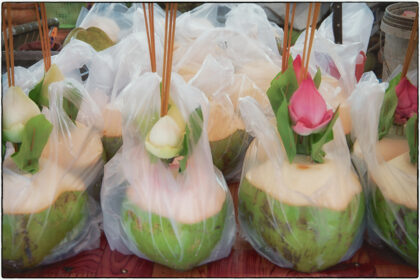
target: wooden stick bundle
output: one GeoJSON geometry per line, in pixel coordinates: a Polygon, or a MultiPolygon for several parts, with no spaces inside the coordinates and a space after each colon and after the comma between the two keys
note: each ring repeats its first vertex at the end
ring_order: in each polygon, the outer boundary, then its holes
{"type": "Polygon", "coordinates": [[[148,16],[147,16],[145,3],[142,3],[145,22],[146,31],[147,35],[149,49],[149,53],[151,65],[151,68],[152,72],[156,72],[156,64],[155,45],[154,24],[154,18],[153,3],[148,3],[148,16]]]}
{"type": "Polygon", "coordinates": [[[48,26],[46,13],[45,4],[43,3],[35,3],[35,8],[37,19],[39,30],[39,35],[44,63],[45,72],[47,72],[49,69],[51,65],[51,53],[50,40],[48,32],[48,26]]]}
{"type": "Polygon", "coordinates": [[[2,16],[3,20],[2,25],[2,29],[4,40],[6,58],[6,62],[8,82],[9,87],[15,85],[14,74],[14,57],[13,42],[12,23],[11,14],[10,3],[4,3],[4,7],[2,10],[2,16]],[[5,11],[7,8],[7,16],[5,15],[5,11]],[[7,19],[7,25],[6,22],[6,17],[7,19]],[[8,31],[7,29],[8,26],[8,31]]]}
{"type": "Polygon", "coordinates": [[[286,3],[286,7],[285,24],[284,29],[283,44],[282,65],[282,72],[283,72],[287,69],[288,65],[288,58],[289,60],[291,42],[292,34],[294,19],[296,4],[296,3],[293,4],[291,21],[290,26],[290,30],[288,26],[289,16],[289,12],[290,6],[289,8],[289,3],[286,3]]]}
{"type": "Polygon", "coordinates": [[[162,79],[162,86],[161,109],[161,117],[166,115],[168,107],[170,86],[172,65],[173,52],[175,29],[176,19],[176,15],[177,3],[170,3],[166,5],[165,14],[165,27],[164,50],[164,59],[162,79]]]}
{"type": "Polygon", "coordinates": [[[314,13],[313,15],[311,27],[311,31],[309,43],[309,45],[307,41],[308,37],[309,25],[311,16],[312,7],[312,3],[310,3],[306,29],[304,46],[302,64],[303,62],[303,67],[301,68],[300,79],[298,80],[302,80],[306,78],[308,68],[309,64],[312,46],[316,28],[316,25],[318,18],[321,3],[315,3],[314,13]]]}

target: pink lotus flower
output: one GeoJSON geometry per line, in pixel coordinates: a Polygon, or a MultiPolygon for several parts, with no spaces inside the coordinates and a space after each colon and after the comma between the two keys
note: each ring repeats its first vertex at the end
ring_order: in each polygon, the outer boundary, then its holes
{"type": "MultiPolygon", "coordinates": [[[[302,68],[302,63],[301,56],[299,55],[297,55],[294,60],[293,62],[293,66],[298,83],[299,84],[300,84],[303,78],[303,73],[301,78],[300,72],[302,68]]],[[[307,77],[311,77],[312,76],[308,73],[307,72],[307,77]]]]}
{"type": "Polygon", "coordinates": [[[395,113],[394,118],[394,122],[398,124],[405,124],[408,119],[415,113],[417,113],[418,107],[417,101],[418,99],[418,92],[417,87],[413,86],[405,76],[395,88],[398,99],[398,104],[395,113]]]}
{"type": "Polygon", "coordinates": [[[362,51],[360,51],[360,52],[356,59],[356,63],[355,74],[357,82],[359,82],[360,79],[364,71],[364,69],[365,63],[367,58],[364,52],[362,51]]]}
{"type": "Polygon", "coordinates": [[[333,117],[333,110],[328,110],[325,102],[323,98],[317,90],[313,81],[309,76],[302,83],[290,99],[289,113],[294,124],[293,129],[297,134],[304,136],[318,132],[326,126],[333,117]]]}

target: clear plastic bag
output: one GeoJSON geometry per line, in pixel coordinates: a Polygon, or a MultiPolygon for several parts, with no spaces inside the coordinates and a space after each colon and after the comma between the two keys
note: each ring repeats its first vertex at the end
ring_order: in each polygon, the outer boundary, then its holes
{"type": "MultiPolygon", "coordinates": [[[[364,3],[343,3],[342,10],[342,24],[343,44],[335,44],[332,26],[332,14],[323,21],[318,30],[316,30],[308,70],[313,76],[316,72],[318,67],[323,75],[319,91],[329,105],[335,109],[340,105],[340,118],[346,135],[350,134],[351,126],[350,110],[347,99],[353,91],[357,83],[356,72],[356,65],[360,63],[360,51],[366,53],[373,22],[373,15],[368,6],[364,3]]],[[[306,30],[300,35],[295,44],[291,49],[291,53],[295,58],[299,53],[302,57],[306,30]]]]}
{"type": "Polygon", "coordinates": [[[389,134],[378,141],[378,132],[379,118],[385,91],[388,87],[387,83],[379,83],[372,71],[364,74],[351,98],[352,108],[353,127],[356,140],[353,159],[365,186],[367,202],[367,223],[370,235],[368,241],[376,245],[380,239],[412,265],[418,265],[418,231],[417,188],[418,184],[417,177],[417,164],[410,164],[407,140],[401,135],[391,130],[389,134]]]}
{"type": "Polygon", "coordinates": [[[249,97],[240,99],[240,110],[247,129],[255,138],[247,150],[238,195],[238,217],[242,234],[261,255],[277,265],[306,272],[322,270],[350,258],[363,242],[365,204],[362,188],[352,167],[346,142],[340,122],[336,122],[333,129],[334,139],[323,146],[326,156],[323,164],[312,163],[306,156],[296,155],[293,164],[289,162],[277,131],[275,118],[267,118],[256,101],[249,97]]]}
{"type": "Polygon", "coordinates": [[[128,8],[125,4],[119,3],[95,3],[92,7],[88,12],[83,11],[80,13],[76,23],[76,27],[81,27],[86,29],[92,26],[95,26],[102,29],[114,42],[117,42],[132,32],[133,24],[133,16],[135,12],[135,6],[128,8]]]}
{"type": "Polygon", "coordinates": [[[195,86],[205,93],[210,102],[210,114],[208,132],[214,163],[221,170],[228,181],[238,181],[245,151],[252,138],[245,132],[245,127],[239,115],[238,98],[246,96],[254,96],[265,109],[268,115],[272,111],[265,93],[269,87],[272,79],[280,70],[280,64],[281,58],[276,47],[276,32],[268,21],[262,8],[253,4],[205,4],[179,17],[179,22],[183,24],[176,36],[182,38],[190,36],[191,43],[188,48],[178,52],[174,54],[176,72],[180,74],[189,84],[195,86]],[[200,32],[191,32],[194,20],[204,21],[208,23],[200,32]],[[244,17],[250,21],[244,22],[244,17]]]}
{"type": "MultiPolygon", "coordinates": [[[[88,79],[86,81],[86,88],[92,96],[101,109],[104,121],[103,138],[102,137],[107,160],[113,157],[122,144],[122,121],[121,112],[125,106],[120,99],[120,94],[127,85],[134,79],[146,72],[151,72],[149,50],[142,6],[141,4],[135,4],[129,9],[134,9],[133,20],[133,32],[122,39],[115,45],[103,51],[96,53],[95,59],[88,66],[90,70],[88,79]]],[[[157,72],[161,74],[163,61],[162,57],[163,49],[163,38],[159,34],[163,32],[164,18],[164,13],[158,5],[154,5],[155,25],[155,36],[156,58],[157,72]]]]}
{"type": "Polygon", "coordinates": [[[17,167],[12,155],[16,148],[8,142],[6,155],[3,164],[3,205],[2,228],[3,246],[2,251],[3,264],[7,269],[20,270],[51,263],[73,256],[84,250],[99,248],[101,215],[99,205],[89,195],[90,190],[100,177],[103,170],[102,145],[100,139],[101,124],[98,109],[83,87],[77,81],[67,77],[63,81],[51,83],[48,88],[49,100],[49,107],[43,107],[42,114],[52,125],[52,131],[39,159],[39,170],[33,174],[25,172],[17,167]],[[77,118],[73,122],[65,110],[71,103],[78,106],[77,118]]]}
{"type": "Polygon", "coordinates": [[[134,253],[138,256],[175,269],[184,270],[225,257],[229,254],[235,237],[236,229],[232,198],[222,175],[213,165],[206,130],[208,116],[206,99],[199,90],[187,85],[179,75],[172,73],[171,89],[170,93],[172,105],[177,107],[186,123],[194,136],[197,126],[192,127],[192,122],[199,123],[196,111],[200,106],[204,117],[203,125],[199,125],[202,134],[195,144],[191,144],[191,153],[188,159],[186,168],[182,173],[178,173],[178,167],[172,163],[168,164],[152,155],[145,149],[149,131],[159,118],[160,110],[160,101],[159,86],[161,79],[156,73],[146,73],[131,82],[121,94],[125,107],[123,114],[123,146],[119,151],[105,166],[105,171],[101,194],[101,201],[104,219],[104,230],[111,249],[126,254],[134,253]]]}
{"type": "Polygon", "coordinates": [[[76,39],[84,41],[91,45],[96,51],[101,51],[114,45],[133,31],[133,25],[136,9],[135,5],[129,8],[124,4],[120,3],[97,3],[89,10],[82,8],[76,23],[76,27],[69,34],[64,42],[64,46],[74,39],[76,39]]]}

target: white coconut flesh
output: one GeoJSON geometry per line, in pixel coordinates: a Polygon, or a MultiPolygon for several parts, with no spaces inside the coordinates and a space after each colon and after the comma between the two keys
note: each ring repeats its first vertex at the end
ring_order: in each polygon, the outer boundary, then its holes
{"type": "Polygon", "coordinates": [[[83,181],[64,171],[61,167],[50,161],[41,158],[39,162],[40,169],[35,175],[21,173],[12,160],[9,158],[3,162],[3,208],[4,214],[29,214],[38,213],[50,207],[57,199],[63,193],[70,191],[84,191],[86,187],[83,181]]]}
{"type": "Polygon", "coordinates": [[[103,109],[102,116],[103,114],[104,124],[103,135],[106,137],[120,137],[122,134],[122,117],[121,113],[118,109],[110,107],[111,106],[107,106],[103,109]]]}
{"type": "Polygon", "coordinates": [[[235,74],[233,84],[224,91],[229,98],[228,104],[224,104],[221,102],[217,102],[214,100],[210,100],[210,114],[208,126],[208,134],[210,142],[222,140],[230,136],[238,130],[245,130],[245,126],[238,112],[238,105],[239,98],[247,96],[253,97],[262,107],[269,106],[269,102],[265,92],[262,92],[253,81],[243,74],[235,74]]]}
{"type": "Polygon", "coordinates": [[[273,63],[267,61],[261,60],[255,60],[251,62],[244,65],[238,69],[237,74],[244,74],[248,76],[264,93],[270,88],[271,82],[274,78],[281,70],[279,66],[273,63]]]}
{"type": "MultiPolygon", "coordinates": [[[[379,141],[377,142],[376,147],[376,153],[381,156],[386,162],[409,151],[409,148],[407,140],[404,137],[391,135],[387,135],[379,141]]],[[[356,140],[353,146],[353,153],[359,158],[364,158],[358,141],[356,140]]]]}
{"type": "Polygon", "coordinates": [[[87,29],[90,27],[96,27],[100,29],[106,33],[113,42],[117,42],[119,38],[120,30],[119,26],[115,23],[115,21],[109,18],[100,16],[91,16],[87,21],[83,23],[81,27],[87,29]]]}
{"type": "Polygon", "coordinates": [[[93,165],[99,161],[102,155],[103,149],[101,139],[101,135],[97,132],[79,122],[76,122],[76,126],[70,130],[70,135],[67,135],[67,133],[61,134],[56,138],[51,135],[41,155],[42,158],[48,159],[51,161],[56,161],[62,168],[85,168],[93,165]]]}
{"type": "Polygon", "coordinates": [[[322,75],[321,83],[318,90],[321,94],[325,100],[327,104],[329,104],[334,109],[340,106],[339,113],[339,117],[342,124],[343,128],[345,134],[349,134],[351,132],[352,126],[350,110],[350,107],[347,101],[347,96],[346,92],[340,85],[338,80],[328,75],[322,75]]]}
{"type": "Polygon", "coordinates": [[[222,140],[230,136],[238,130],[244,130],[245,128],[244,124],[240,117],[235,113],[231,110],[225,108],[222,104],[210,101],[210,115],[207,129],[208,133],[209,141],[212,142],[222,140]]]}
{"type": "Polygon", "coordinates": [[[326,208],[339,211],[344,211],[355,196],[360,193],[362,189],[356,175],[351,170],[345,178],[339,177],[337,170],[342,164],[326,158],[323,164],[312,163],[308,156],[297,155],[291,165],[288,161],[285,161],[280,171],[278,165],[269,160],[249,170],[246,174],[246,178],[253,186],[269,195],[280,202],[293,206],[310,206],[326,208]]]}
{"type": "MultiPolygon", "coordinates": [[[[171,185],[164,183],[163,175],[157,169],[147,173],[147,178],[142,178],[142,184],[137,186],[131,185],[127,190],[127,195],[130,201],[143,210],[167,218],[172,219],[179,223],[188,224],[198,223],[219,213],[224,205],[226,198],[226,193],[214,178],[213,170],[205,170],[201,169],[188,173],[189,179],[181,185],[174,183],[171,185]]],[[[194,168],[195,163],[190,160],[188,164],[188,169],[194,168]]],[[[175,178],[180,175],[174,172],[175,178]]]]}
{"type": "MultiPolygon", "coordinates": [[[[407,152],[397,156],[390,160],[382,163],[372,177],[378,178],[376,186],[378,186],[385,198],[397,204],[403,205],[413,210],[417,210],[417,165],[413,165],[410,161],[409,152],[407,152]]],[[[374,178],[371,179],[375,182],[374,178]]]]}
{"type": "Polygon", "coordinates": [[[41,113],[37,105],[24,93],[20,87],[16,87],[12,86],[7,91],[3,99],[3,130],[6,136],[12,141],[16,142],[20,142],[25,125],[28,120],[37,115],[41,113]]]}

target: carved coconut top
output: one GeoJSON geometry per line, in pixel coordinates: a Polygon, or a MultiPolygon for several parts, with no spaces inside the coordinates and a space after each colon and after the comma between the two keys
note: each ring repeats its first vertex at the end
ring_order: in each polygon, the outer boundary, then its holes
{"type": "Polygon", "coordinates": [[[23,174],[15,165],[11,158],[7,158],[4,162],[3,185],[3,210],[5,214],[31,214],[40,212],[51,206],[62,193],[69,191],[85,191],[86,187],[84,182],[59,166],[55,162],[49,161],[43,158],[39,160],[40,169],[36,174],[32,175],[27,173],[23,174]]]}
{"type": "Polygon", "coordinates": [[[323,164],[312,163],[308,156],[301,155],[297,155],[293,163],[285,162],[280,170],[278,165],[268,160],[256,167],[249,170],[246,174],[246,179],[255,187],[269,194],[280,202],[295,206],[311,206],[328,208],[334,210],[345,210],[355,195],[359,194],[362,190],[361,186],[356,175],[353,171],[349,170],[347,176],[340,176],[337,170],[341,165],[333,160],[326,158],[323,164]]]}

